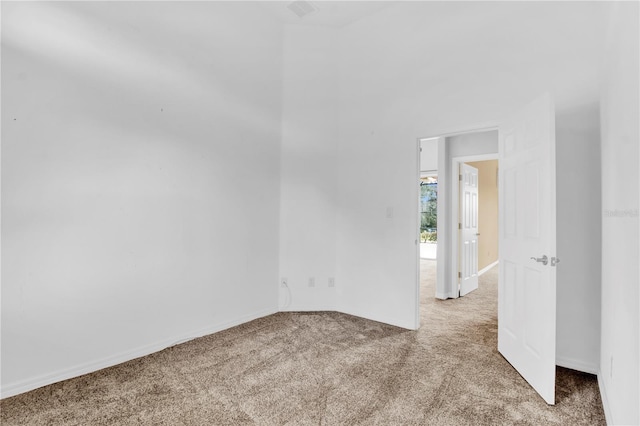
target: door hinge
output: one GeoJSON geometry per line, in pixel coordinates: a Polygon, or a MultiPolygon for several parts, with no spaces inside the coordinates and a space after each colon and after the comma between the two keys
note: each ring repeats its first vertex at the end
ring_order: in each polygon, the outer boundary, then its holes
{"type": "Polygon", "coordinates": [[[458,272],[458,278],[462,278],[461,272],[458,272]]]}
{"type": "Polygon", "coordinates": [[[419,148],[420,152],[424,151],[423,150],[422,147],[419,148]]]}
{"type": "Polygon", "coordinates": [[[459,224],[459,228],[457,228],[461,230],[462,228],[462,226],[460,222],[459,224]]]}
{"type": "Polygon", "coordinates": [[[461,175],[459,175],[459,181],[462,181],[463,180],[463,176],[461,175]]]}

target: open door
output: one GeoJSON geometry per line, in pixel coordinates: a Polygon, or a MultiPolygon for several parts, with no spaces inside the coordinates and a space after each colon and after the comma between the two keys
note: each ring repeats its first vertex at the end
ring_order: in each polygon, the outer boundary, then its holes
{"type": "Polygon", "coordinates": [[[463,296],[478,288],[478,174],[478,169],[466,164],[460,163],[460,211],[459,215],[460,231],[459,269],[460,275],[460,296],[463,296]]]}
{"type": "Polygon", "coordinates": [[[555,394],[556,290],[556,247],[555,114],[551,96],[545,94],[513,115],[499,127],[499,252],[498,350],[542,397],[549,404],[554,404],[555,394]]]}

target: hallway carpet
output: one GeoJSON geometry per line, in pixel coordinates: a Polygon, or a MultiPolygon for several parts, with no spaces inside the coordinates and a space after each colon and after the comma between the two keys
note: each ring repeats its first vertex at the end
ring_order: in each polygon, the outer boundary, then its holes
{"type": "Polygon", "coordinates": [[[390,425],[605,425],[596,377],[558,367],[556,406],[548,406],[497,352],[497,267],[483,275],[478,290],[458,300],[439,301],[434,299],[435,262],[422,260],[421,327],[419,331],[410,331],[339,313],[280,313],[170,348],[152,355],[0,401],[1,425],[390,425]]]}

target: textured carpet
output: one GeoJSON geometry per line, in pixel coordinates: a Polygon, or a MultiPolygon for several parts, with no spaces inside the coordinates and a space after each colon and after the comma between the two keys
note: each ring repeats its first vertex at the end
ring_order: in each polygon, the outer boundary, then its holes
{"type": "Polygon", "coordinates": [[[338,313],[280,313],[110,368],[2,400],[0,404],[2,425],[117,425],[138,424],[161,425],[355,425],[493,425],[497,424],[522,425],[592,425],[605,424],[596,378],[590,375],[557,368],[557,406],[548,406],[497,352],[497,268],[480,277],[480,289],[458,300],[439,301],[434,299],[435,262],[422,260],[421,264],[422,284],[422,328],[414,332],[338,313]]]}

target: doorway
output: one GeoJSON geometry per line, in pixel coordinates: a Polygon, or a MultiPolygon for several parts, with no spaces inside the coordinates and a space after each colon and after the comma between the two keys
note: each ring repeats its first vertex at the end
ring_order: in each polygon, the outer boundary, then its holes
{"type": "Polygon", "coordinates": [[[498,159],[476,161],[464,163],[478,170],[478,231],[479,235],[478,242],[478,260],[477,264],[478,276],[482,275],[490,269],[498,264],[498,216],[498,159]]]}
{"type": "Polygon", "coordinates": [[[449,299],[463,296],[477,289],[479,276],[498,264],[498,153],[452,157],[451,162],[451,196],[451,205],[450,214],[453,218],[449,223],[452,261],[450,265],[453,291],[449,291],[449,299]]]}
{"type": "MultiPolygon", "coordinates": [[[[497,161],[498,153],[498,132],[496,128],[491,128],[445,135],[438,137],[419,139],[419,172],[417,177],[419,182],[424,178],[430,176],[437,178],[436,235],[437,240],[434,267],[429,269],[435,276],[436,288],[435,297],[442,300],[459,297],[459,242],[458,216],[459,206],[459,165],[465,162],[479,162],[489,160],[497,161]]],[[[422,185],[419,189],[418,217],[418,235],[417,242],[423,241],[422,200],[422,185]]],[[[481,268],[475,268],[478,273],[484,268],[490,265],[486,264],[481,268]]],[[[422,262],[423,256],[419,255],[418,263],[422,262]]],[[[490,181],[495,182],[495,174],[490,181]]]]}

